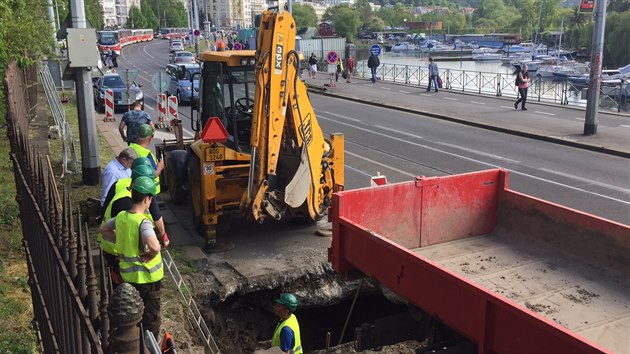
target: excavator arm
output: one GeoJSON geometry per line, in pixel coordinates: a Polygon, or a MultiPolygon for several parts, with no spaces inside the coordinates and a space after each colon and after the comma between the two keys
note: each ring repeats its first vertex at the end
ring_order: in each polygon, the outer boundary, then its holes
{"type": "Polygon", "coordinates": [[[264,11],[260,24],[256,57],[256,79],[251,141],[252,153],[247,191],[243,198],[241,207],[247,215],[262,223],[266,215],[280,220],[284,215],[315,220],[323,215],[330,203],[333,192],[344,189],[343,134],[332,134],[327,140],[317,120],[308,96],[306,87],[300,76],[300,56],[295,50],[296,25],[289,12],[264,11]]]}

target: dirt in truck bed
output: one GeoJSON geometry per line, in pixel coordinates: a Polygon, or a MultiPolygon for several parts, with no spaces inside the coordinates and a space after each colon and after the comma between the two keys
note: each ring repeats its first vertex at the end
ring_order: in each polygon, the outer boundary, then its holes
{"type": "Polygon", "coordinates": [[[514,301],[531,310],[559,324],[615,353],[630,353],[630,298],[629,285],[608,278],[606,272],[586,264],[579,259],[555,249],[541,247],[509,239],[500,228],[487,235],[467,238],[421,248],[412,249],[412,251],[494,292],[514,301]]]}

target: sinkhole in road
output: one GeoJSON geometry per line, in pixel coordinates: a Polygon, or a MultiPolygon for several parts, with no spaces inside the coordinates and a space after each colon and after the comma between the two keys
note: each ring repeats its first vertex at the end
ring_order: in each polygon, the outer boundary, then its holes
{"type": "MultiPolygon", "coordinates": [[[[379,291],[372,290],[362,294],[358,297],[350,318],[341,343],[354,342],[354,348],[358,346],[364,349],[381,347],[413,339],[421,341],[427,338],[436,327],[435,321],[421,311],[406,305],[392,302],[379,291]]],[[[274,301],[282,291],[277,289],[233,296],[220,303],[205,309],[204,314],[210,325],[221,350],[227,353],[250,353],[258,349],[266,349],[270,344],[270,340],[279,319],[272,312],[274,301]]],[[[325,304],[299,306],[295,314],[299,321],[303,350],[307,353],[326,348],[327,342],[327,333],[330,333],[330,348],[337,345],[353,301],[351,297],[342,299],[331,299],[325,304]]],[[[308,299],[299,298],[300,303],[308,303],[308,299]]]]}

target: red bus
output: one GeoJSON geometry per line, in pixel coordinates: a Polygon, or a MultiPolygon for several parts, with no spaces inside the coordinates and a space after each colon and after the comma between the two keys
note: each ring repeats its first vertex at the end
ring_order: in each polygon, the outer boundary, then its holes
{"type": "Polygon", "coordinates": [[[123,29],[119,30],[106,30],[98,31],[97,34],[98,48],[100,52],[110,51],[114,51],[118,54],[120,54],[121,48],[126,45],[136,43],[153,40],[154,37],[152,29],[123,29]]]}

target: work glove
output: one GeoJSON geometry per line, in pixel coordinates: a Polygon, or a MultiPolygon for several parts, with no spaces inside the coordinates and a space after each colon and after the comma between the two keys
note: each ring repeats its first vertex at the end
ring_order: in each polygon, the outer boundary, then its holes
{"type": "Polygon", "coordinates": [[[165,249],[169,247],[170,241],[166,232],[162,235],[160,242],[161,247],[165,249]]]}

